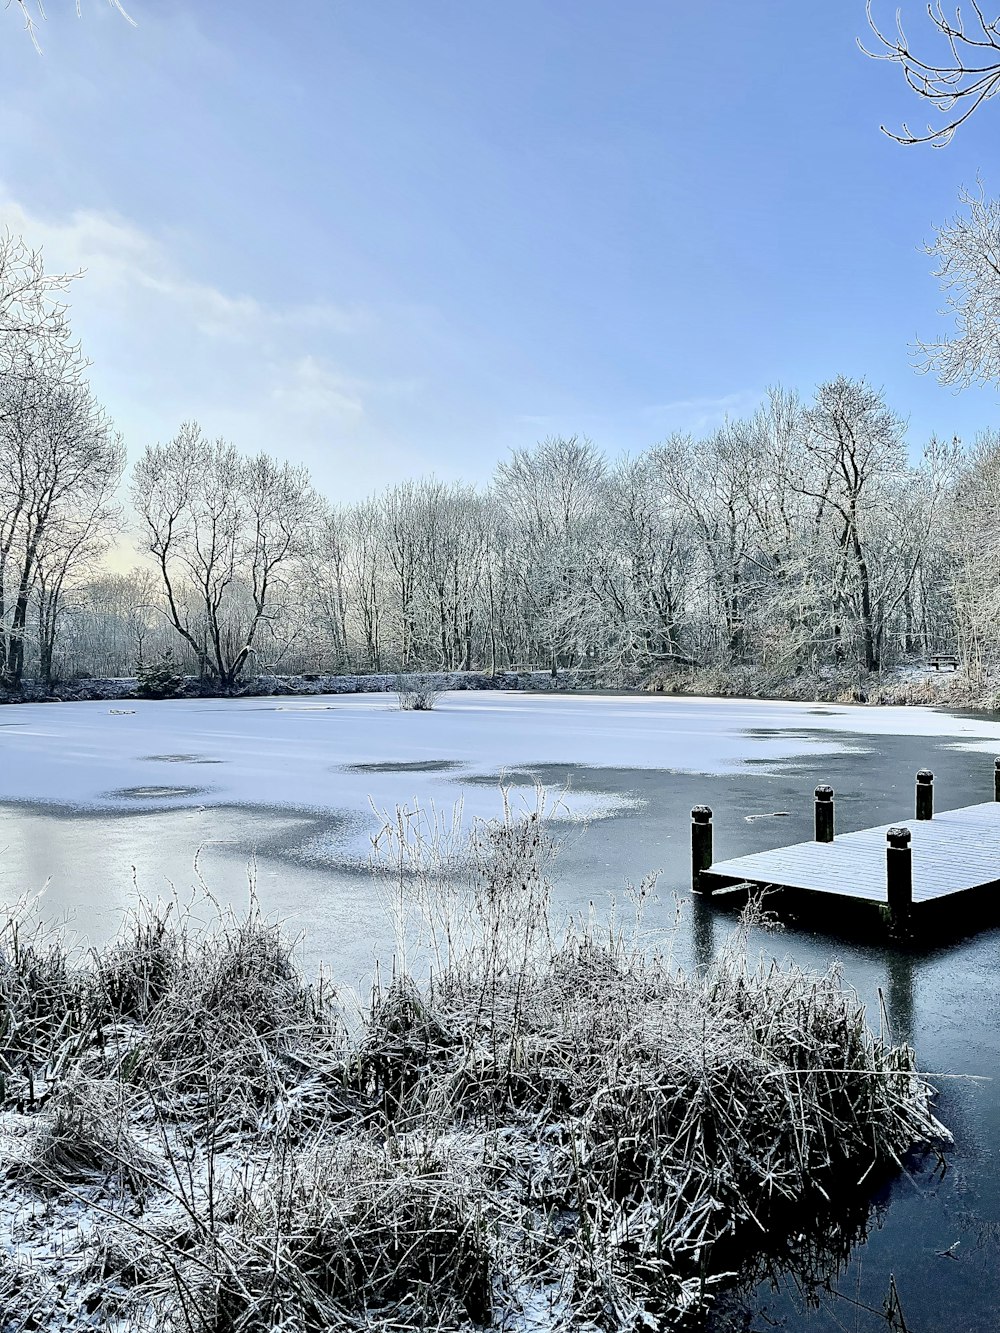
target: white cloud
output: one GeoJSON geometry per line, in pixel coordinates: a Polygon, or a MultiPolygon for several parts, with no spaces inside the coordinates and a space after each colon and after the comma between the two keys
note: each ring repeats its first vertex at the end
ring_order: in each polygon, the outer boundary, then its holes
{"type": "Polygon", "coordinates": [[[283,411],[352,424],[356,423],[364,416],[364,401],[360,383],[347,378],[312,354],[302,357],[280,375],[270,394],[270,401],[283,411]]]}
{"type": "Polygon", "coordinates": [[[726,417],[738,416],[752,412],[760,403],[763,396],[760,390],[742,390],[721,395],[687,398],[646,406],[641,413],[642,419],[661,430],[703,431],[721,425],[726,417]]]}
{"type": "MultiPolygon", "coordinates": [[[[73,327],[92,363],[93,388],[120,428],[133,458],[149,443],[171,439],[183,421],[196,419],[210,436],[223,436],[248,453],[264,450],[308,467],[320,489],[336,501],[359,498],[382,486],[429,471],[483,482],[509,446],[528,445],[546,435],[587,434],[609,452],[645,447],[675,429],[703,430],[756,401],[756,395],[737,394],[664,403],[648,408],[590,401],[590,394],[540,380],[528,385],[504,363],[505,344],[469,336],[427,303],[367,305],[309,299],[309,278],[303,282],[306,299],[266,300],[267,273],[254,290],[234,290],[194,271],[211,249],[208,237],[146,229],[110,210],[80,209],[54,215],[26,205],[0,186],[0,222],[42,249],[50,272],[85,270],[68,294],[73,327]]],[[[336,268],[328,255],[323,272],[336,268]]]]}
{"type": "Polygon", "coordinates": [[[0,190],[0,223],[42,249],[48,272],[83,272],[68,294],[73,326],[91,362],[94,387],[122,428],[133,456],[148,442],[170,438],[182,420],[196,417],[210,434],[226,434],[247,451],[266,448],[311,466],[319,484],[366,491],[378,464],[373,450],[359,451],[357,434],[371,425],[372,409],[420,393],[420,378],[382,373],[384,322],[372,309],[312,301],[270,304],[251,294],[230,292],[185,273],[167,238],[161,238],[114,214],[82,209],[55,219],[30,210],[0,190]]]}
{"type": "Polygon", "coordinates": [[[43,248],[48,269],[84,273],[84,287],[75,293],[75,299],[130,311],[144,304],[143,295],[160,299],[205,336],[242,341],[265,339],[294,330],[325,330],[348,336],[372,328],[371,312],[319,303],[267,306],[249,295],[234,296],[212,285],[195,281],[180,272],[165,243],[118,216],[87,210],[75,211],[64,220],[53,221],[28,212],[22,205],[0,194],[0,214],[9,230],[23,234],[32,245],[43,248]]]}

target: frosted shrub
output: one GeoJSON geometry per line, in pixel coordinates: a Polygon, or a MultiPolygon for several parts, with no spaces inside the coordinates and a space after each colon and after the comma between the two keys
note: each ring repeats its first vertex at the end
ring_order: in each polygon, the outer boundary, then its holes
{"type": "Polygon", "coordinates": [[[398,675],[396,690],[400,709],[406,711],[431,711],[444,690],[431,674],[398,675]]]}

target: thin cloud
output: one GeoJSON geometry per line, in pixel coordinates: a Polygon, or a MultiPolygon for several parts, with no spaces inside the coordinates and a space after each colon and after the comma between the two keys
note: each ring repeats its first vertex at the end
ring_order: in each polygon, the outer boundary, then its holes
{"type": "Polygon", "coordinates": [[[359,448],[359,433],[370,428],[372,404],[394,404],[419,395],[423,386],[419,377],[377,374],[387,323],[372,310],[323,302],[268,304],[252,294],[230,292],[187,274],[165,240],[112,213],[78,209],[62,217],[42,216],[0,189],[0,223],[42,249],[48,271],[84,272],[68,293],[73,325],[92,364],[90,379],[121,427],[133,457],[150,441],[170,439],[183,419],[197,417],[211,434],[224,433],[244,450],[276,449],[311,466],[320,485],[357,476],[359,489],[373,451],[359,448]]]}
{"type": "Polygon", "coordinates": [[[295,329],[326,330],[345,336],[371,330],[375,321],[371,311],[316,302],[271,307],[246,294],[233,295],[182,274],[162,241],[116,215],[77,209],[64,220],[54,220],[30,213],[24,206],[0,193],[0,215],[10,230],[23,234],[30,243],[43,248],[48,268],[85,272],[86,289],[78,294],[82,299],[134,304],[143,291],[165,300],[202,335],[245,342],[295,329]]]}
{"type": "Polygon", "coordinates": [[[718,396],[708,396],[682,399],[646,406],[641,411],[641,415],[648,420],[661,420],[665,418],[682,418],[704,423],[723,420],[726,416],[745,412],[756,407],[762,396],[760,391],[742,390],[718,396]]]}

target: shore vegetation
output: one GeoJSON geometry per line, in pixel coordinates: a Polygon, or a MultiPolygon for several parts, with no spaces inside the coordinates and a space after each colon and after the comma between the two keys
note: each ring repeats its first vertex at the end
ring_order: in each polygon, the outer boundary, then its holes
{"type": "Polygon", "coordinates": [[[550,900],[551,844],[542,807],[517,811],[508,804],[501,818],[461,829],[410,811],[388,817],[377,847],[380,877],[399,926],[399,955],[358,1006],[323,977],[303,979],[287,934],[252,901],[242,914],[220,910],[208,899],[140,906],[110,946],[75,955],[24,908],[8,914],[0,933],[0,1328],[233,1333],[343,1329],[665,1329],[701,1326],[719,1295],[794,1265],[820,1284],[862,1231],[873,1186],[915,1152],[948,1142],[911,1049],[869,1029],[864,1009],[835,966],[821,976],[751,955],[747,920],[707,967],[685,972],[642,923],[652,881],[637,887],[609,921],[559,920],[550,900]]]}

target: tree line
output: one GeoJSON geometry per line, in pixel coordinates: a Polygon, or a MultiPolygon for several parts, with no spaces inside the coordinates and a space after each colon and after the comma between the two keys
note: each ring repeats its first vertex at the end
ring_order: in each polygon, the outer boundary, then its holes
{"type": "MultiPolygon", "coordinates": [[[[958,652],[974,680],[986,680],[1000,668],[1000,432],[986,431],[971,446],[931,438],[915,461],[900,416],[867,381],[833,377],[805,401],[788,389],[773,388],[756,411],[698,438],[677,434],[636,456],[612,460],[585,438],[551,438],[511,453],[484,488],[424,478],[388,488],[357,505],[337,505],[317,494],[305,470],[209,437],[191,421],[169,442],[147,447],[130,474],[127,510],[122,501],[124,444],[86,382],[87,363],[71,334],[63,297],[74,275],[48,275],[40,254],[16,236],[0,237],[0,685],[83,675],[129,675],[170,653],[180,667],[227,688],[249,673],[592,668],[607,679],[635,679],[678,667],[745,665],[778,677],[836,665],[873,673],[938,649],[958,652]],[[127,531],[143,559],[128,572],[114,572],[108,554],[127,531]]],[[[954,336],[917,347],[944,384],[1000,383],[1000,210],[981,190],[962,195],[962,210],[928,246],[956,324],[954,336]]],[[[880,27],[868,5],[876,57],[899,65],[910,88],[944,118],[924,133],[886,131],[902,143],[944,143],[1000,89],[1000,24],[975,5],[968,22],[932,6],[923,36],[938,43],[936,52],[880,27]]]]}
{"type": "Polygon", "coordinates": [[[803,400],[793,391],[774,387],[755,411],[699,437],[677,434],[636,455],[613,460],[583,437],[553,437],[510,453],[484,488],[427,477],[390,486],[358,504],[337,505],[317,493],[306,470],[261,453],[251,457],[187,422],[170,441],[145,447],[126,483],[124,444],[86,381],[87,364],[71,334],[63,297],[70,277],[46,275],[40,254],[9,234],[0,245],[0,677],[6,686],[83,676],[130,676],[169,652],[180,668],[228,689],[248,674],[590,668],[606,679],[634,680],[668,669],[740,663],[779,677],[841,664],[872,673],[935,650],[957,650],[977,675],[989,673],[998,654],[1000,436],[987,433],[970,448],[932,437],[916,462],[907,447],[904,421],[868,382],[836,376],[803,400]],[[123,534],[142,552],[141,564],[114,573],[107,556],[123,534]]]}

